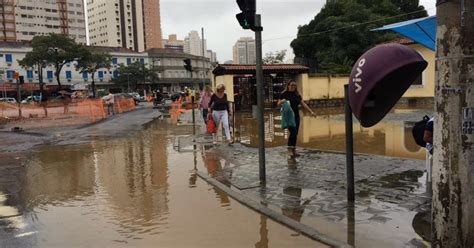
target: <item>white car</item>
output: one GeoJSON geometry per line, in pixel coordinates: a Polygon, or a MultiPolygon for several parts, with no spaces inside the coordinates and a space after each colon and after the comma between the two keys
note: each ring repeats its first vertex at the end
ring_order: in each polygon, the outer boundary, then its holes
{"type": "Polygon", "coordinates": [[[11,104],[17,103],[16,99],[14,98],[0,98],[0,102],[13,103],[11,104]]]}

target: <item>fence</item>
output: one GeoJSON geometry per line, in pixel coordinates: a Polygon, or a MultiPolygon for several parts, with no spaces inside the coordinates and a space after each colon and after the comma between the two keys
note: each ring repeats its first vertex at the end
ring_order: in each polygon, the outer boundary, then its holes
{"type": "MultiPolygon", "coordinates": [[[[88,99],[70,102],[62,101],[63,102],[50,101],[43,103],[21,104],[21,118],[19,118],[19,104],[4,103],[6,102],[0,103],[0,119],[3,119],[3,122],[19,120],[25,121],[30,120],[58,120],[64,125],[84,124],[97,122],[107,117],[107,107],[102,99],[88,99]]],[[[115,113],[122,113],[134,110],[135,108],[135,104],[133,99],[119,99],[115,99],[115,113]]],[[[42,126],[38,123],[39,126],[42,126]]]]}

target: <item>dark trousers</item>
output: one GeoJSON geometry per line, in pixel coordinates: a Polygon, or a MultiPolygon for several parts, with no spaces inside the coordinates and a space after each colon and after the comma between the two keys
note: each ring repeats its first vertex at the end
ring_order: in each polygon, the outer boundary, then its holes
{"type": "Polygon", "coordinates": [[[203,108],[202,111],[202,115],[205,123],[207,124],[208,119],[207,115],[208,117],[208,109],[203,108]]]}
{"type": "Polygon", "coordinates": [[[291,127],[288,129],[290,133],[290,135],[288,141],[288,147],[294,147],[296,146],[297,138],[299,130],[300,120],[300,116],[298,115],[295,116],[295,121],[296,125],[295,127],[291,127]]]}

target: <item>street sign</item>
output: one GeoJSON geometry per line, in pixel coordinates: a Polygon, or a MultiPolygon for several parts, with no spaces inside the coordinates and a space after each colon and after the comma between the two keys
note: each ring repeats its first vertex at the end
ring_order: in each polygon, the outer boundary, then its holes
{"type": "Polygon", "coordinates": [[[354,114],[364,127],[370,127],[378,123],[391,109],[411,85],[427,66],[427,62],[413,49],[403,45],[395,43],[391,43],[377,46],[364,53],[355,64],[352,70],[349,83],[349,95],[350,105],[354,114]]]}

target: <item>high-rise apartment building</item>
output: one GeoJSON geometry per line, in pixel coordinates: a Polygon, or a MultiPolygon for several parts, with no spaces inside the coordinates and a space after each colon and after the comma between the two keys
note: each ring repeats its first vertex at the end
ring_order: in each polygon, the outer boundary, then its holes
{"type": "Polygon", "coordinates": [[[233,63],[236,64],[255,64],[256,62],[256,56],[255,51],[256,53],[255,41],[253,38],[249,37],[241,37],[236,43],[233,48],[233,63]]]}
{"type": "Polygon", "coordinates": [[[184,45],[184,52],[190,54],[198,56],[203,56],[203,48],[202,46],[204,45],[204,50],[205,52],[207,49],[207,44],[206,40],[204,40],[204,44],[202,40],[197,31],[191,31],[188,35],[184,40],[185,44],[184,45]]]}
{"type": "Polygon", "coordinates": [[[87,0],[89,30],[90,44],[94,46],[101,46],[122,47],[141,52],[147,49],[154,48],[163,48],[162,41],[160,14],[160,4],[159,0],[87,0]]]}
{"type": "Polygon", "coordinates": [[[170,35],[169,35],[168,39],[163,39],[163,44],[164,48],[168,49],[175,50],[182,52],[184,52],[184,48],[185,44],[184,40],[178,40],[176,34],[172,34],[170,35]]]}
{"type": "Polygon", "coordinates": [[[74,39],[76,42],[86,44],[86,36],[85,17],[83,0],[70,0],[40,1],[24,0],[20,1],[16,0],[0,0],[0,41],[28,41],[32,40],[34,36],[44,35],[51,33],[65,34],[74,39]]]}

